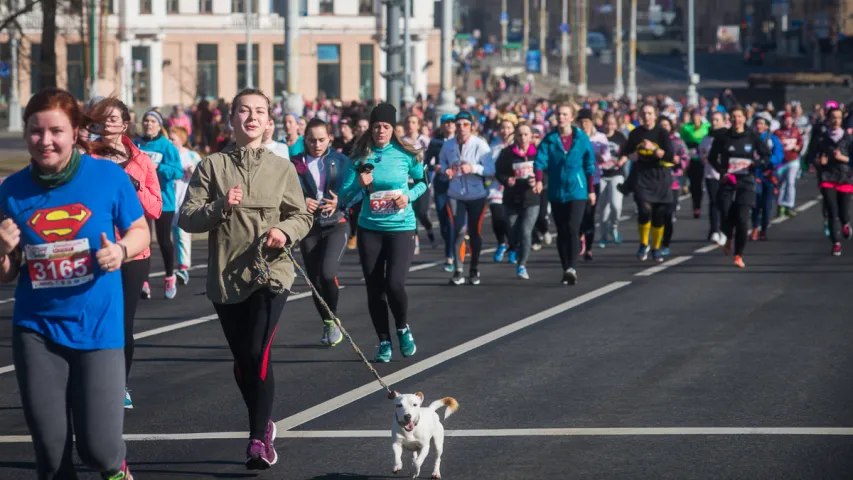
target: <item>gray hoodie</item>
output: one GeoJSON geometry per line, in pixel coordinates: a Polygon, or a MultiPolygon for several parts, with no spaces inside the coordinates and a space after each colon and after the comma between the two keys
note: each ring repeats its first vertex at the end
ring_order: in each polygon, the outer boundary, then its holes
{"type": "Polygon", "coordinates": [[[495,172],[495,165],[490,148],[485,140],[477,136],[471,136],[466,143],[460,146],[455,139],[445,142],[439,155],[440,164],[443,172],[449,169],[454,169],[454,175],[449,184],[448,196],[453,199],[460,200],[473,200],[485,198],[490,194],[485,184],[486,180],[494,176],[495,172]],[[473,173],[463,174],[458,169],[462,164],[471,164],[473,173]]]}

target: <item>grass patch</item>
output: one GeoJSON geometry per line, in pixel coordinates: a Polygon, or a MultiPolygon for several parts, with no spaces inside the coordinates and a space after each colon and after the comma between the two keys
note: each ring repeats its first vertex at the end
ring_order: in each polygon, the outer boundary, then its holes
{"type": "Polygon", "coordinates": [[[30,161],[29,155],[24,154],[0,155],[0,176],[6,177],[22,169],[28,165],[30,161]]]}

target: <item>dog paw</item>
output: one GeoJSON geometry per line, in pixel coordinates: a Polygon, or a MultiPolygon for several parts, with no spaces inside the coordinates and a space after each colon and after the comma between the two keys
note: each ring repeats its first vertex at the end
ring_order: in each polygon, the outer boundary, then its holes
{"type": "Polygon", "coordinates": [[[434,473],[431,475],[431,479],[441,479],[441,477],[440,473],[434,473]]]}
{"type": "Polygon", "coordinates": [[[393,474],[397,474],[398,473],[402,470],[402,466],[400,465],[395,465],[392,471],[393,474]]]}

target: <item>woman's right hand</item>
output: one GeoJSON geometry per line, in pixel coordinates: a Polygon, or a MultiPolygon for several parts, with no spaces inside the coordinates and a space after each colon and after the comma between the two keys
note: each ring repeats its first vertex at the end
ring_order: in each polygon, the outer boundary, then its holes
{"type": "Polygon", "coordinates": [[[233,206],[239,205],[242,201],[242,190],[241,185],[238,185],[228,191],[226,195],[225,202],[225,210],[230,211],[233,206]]]}
{"type": "Polygon", "coordinates": [[[368,172],[364,172],[366,173],[361,173],[359,176],[359,184],[363,187],[367,187],[371,184],[373,183],[373,178],[372,173],[368,172]]]}
{"type": "Polygon", "coordinates": [[[512,187],[514,187],[516,180],[514,177],[509,177],[507,180],[507,186],[512,187]]]}
{"type": "Polygon", "coordinates": [[[319,205],[319,201],[315,199],[311,198],[305,198],[306,206],[308,212],[313,214],[317,209],[319,205]]]}
{"type": "Polygon", "coordinates": [[[9,254],[15,250],[20,243],[20,238],[21,232],[19,228],[12,219],[7,218],[0,223],[0,255],[4,256],[9,254]]]}

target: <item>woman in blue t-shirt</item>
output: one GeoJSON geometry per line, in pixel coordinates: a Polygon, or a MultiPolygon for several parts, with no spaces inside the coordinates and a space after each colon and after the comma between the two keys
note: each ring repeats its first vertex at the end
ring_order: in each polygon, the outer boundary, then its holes
{"type": "Polygon", "coordinates": [[[147,249],[151,237],[137,195],[126,173],[114,163],[94,159],[86,153],[92,147],[76,138],[83,116],[75,98],[65,90],[45,89],[31,98],[24,112],[25,135],[32,164],[0,183],[0,212],[5,218],[0,225],[0,281],[7,284],[16,280],[12,341],[14,362],[24,414],[35,447],[37,478],[75,478],[73,459],[67,452],[75,435],[79,455],[83,462],[106,479],[131,479],[125,460],[125,445],[122,438],[124,414],[123,393],[125,384],[123,306],[120,266],[147,249]],[[121,241],[115,243],[115,230],[121,234],[121,241]]]}

